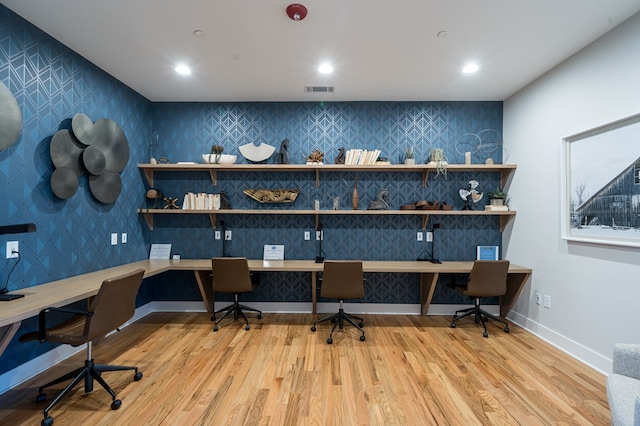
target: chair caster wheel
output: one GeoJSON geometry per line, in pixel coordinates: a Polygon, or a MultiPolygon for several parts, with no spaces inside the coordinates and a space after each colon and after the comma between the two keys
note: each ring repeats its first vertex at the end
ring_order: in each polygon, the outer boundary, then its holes
{"type": "Polygon", "coordinates": [[[44,426],[50,426],[53,424],[54,420],[51,416],[49,416],[42,420],[41,425],[44,426]]]}
{"type": "Polygon", "coordinates": [[[134,381],[138,381],[142,379],[143,375],[143,373],[139,372],[137,372],[134,376],[134,381]]]}
{"type": "Polygon", "coordinates": [[[361,322],[357,325],[360,327],[364,327],[364,323],[362,322],[361,322]]]}
{"type": "Polygon", "coordinates": [[[451,328],[456,328],[456,323],[454,322],[453,321],[450,325],[451,328]]]}
{"type": "Polygon", "coordinates": [[[111,407],[112,410],[116,410],[120,408],[122,404],[121,400],[117,399],[112,402],[111,407]]]}
{"type": "Polygon", "coordinates": [[[507,325],[504,329],[505,334],[506,333],[509,333],[510,330],[508,326],[507,325]]]}
{"type": "Polygon", "coordinates": [[[365,341],[365,336],[363,335],[360,336],[360,341],[365,341]]]}
{"type": "Polygon", "coordinates": [[[333,340],[330,336],[327,340],[327,344],[331,345],[333,342],[333,340]]]}
{"type": "Polygon", "coordinates": [[[42,392],[41,393],[37,395],[36,400],[37,403],[40,403],[46,401],[46,394],[42,392]]]}
{"type": "Polygon", "coordinates": [[[257,319],[262,319],[262,314],[258,314],[257,319]]]}
{"type": "Polygon", "coordinates": [[[248,324],[246,324],[244,328],[246,329],[244,330],[249,330],[250,329],[250,325],[248,324]]]}
{"type": "Polygon", "coordinates": [[[211,317],[211,321],[215,321],[216,320],[215,315],[211,317]]]}
{"type": "Polygon", "coordinates": [[[215,327],[214,325],[213,331],[216,332],[217,332],[219,328],[218,328],[217,324],[215,327]]]}
{"type": "Polygon", "coordinates": [[[483,332],[483,337],[487,338],[489,337],[488,332],[484,331],[486,332],[483,332]]]}
{"type": "Polygon", "coordinates": [[[316,327],[314,324],[312,327],[311,325],[311,330],[312,332],[316,332],[316,327]]]}

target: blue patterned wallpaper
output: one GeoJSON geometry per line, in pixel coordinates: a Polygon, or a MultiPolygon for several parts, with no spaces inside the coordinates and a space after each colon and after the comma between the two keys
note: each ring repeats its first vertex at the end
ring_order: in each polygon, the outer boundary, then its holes
{"type": "MultiPolygon", "coordinates": [[[[19,240],[21,259],[7,282],[11,291],[148,257],[150,243],[173,243],[173,251],[188,259],[222,255],[222,241],[215,239],[208,216],[188,215],[155,217],[155,231],[150,232],[135,210],[144,204],[145,179],[135,165],[149,161],[151,134],[159,135],[155,157],[167,156],[172,161],[200,161],[212,143],[223,144],[226,153],[236,153],[240,145],[258,141],[279,147],[281,139],[290,138],[291,163],[299,163],[316,148],[326,152],[326,161],[332,163],[339,147],[382,149],[382,155],[396,163],[408,145],[415,146],[417,163],[426,161],[430,147],[443,148],[450,163],[462,163],[464,151],[473,151],[473,162],[483,162],[489,155],[498,163],[502,162],[501,150],[495,148],[502,131],[502,102],[199,103],[152,103],[1,5],[0,6],[0,80],[12,91],[23,113],[23,130],[18,142],[0,153],[0,196],[0,224],[35,222],[36,233],[0,236],[0,248],[9,240],[19,240]],[[91,196],[86,177],[81,178],[79,191],[67,201],[54,197],[49,182],[53,167],[49,153],[50,139],[58,129],[68,128],[74,114],[82,112],[94,120],[109,118],[119,123],[129,142],[130,160],[122,174],[122,193],[114,204],[102,205],[91,196]],[[110,246],[110,233],[128,233],[128,243],[110,246]]],[[[310,208],[314,199],[321,200],[322,208],[328,208],[334,195],[342,196],[341,208],[348,209],[354,180],[357,175],[361,209],[365,209],[380,188],[390,189],[392,208],[421,199],[445,200],[458,208],[463,204],[456,192],[474,177],[488,189],[497,186],[498,174],[451,173],[446,177],[430,175],[427,187],[422,189],[420,173],[324,173],[318,189],[312,173],[281,173],[220,173],[218,186],[212,189],[208,173],[156,173],[156,186],[168,195],[181,198],[186,191],[226,191],[234,208],[263,208],[241,193],[245,187],[300,187],[301,195],[294,205],[273,208],[310,208]]],[[[323,248],[327,258],[414,259],[431,245],[415,241],[421,219],[408,216],[337,216],[322,217],[325,234],[323,248]]],[[[314,230],[313,216],[220,215],[233,234],[227,253],[260,259],[264,243],[286,244],[286,258],[309,259],[317,255],[317,242],[303,240],[303,232],[314,230]]],[[[500,245],[499,221],[494,217],[438,216],[441,225],[436,237],[436,255],[444,260],[473,259],[477,244],[500,245]]],[[[418,277],[410,274],[379,274],[368,276],[365,301],[377,303],[419,303],[418,277]]],[[[145,280],[138,304],[154,300],[199,300],[194,274],[176,272],[145,280]]],[[[252,301],[311,301],[305,274],[262,274],[259,289],[249,296],[252,301]]],[[[0,375],[50,349],[52,345],[19,344],[14,340],[1,357],[0,375]]],[[[439,285],[434,296],[434,303],[456,303],[460,297],[439,285]]],[[[0,278],[4,285],[14,261],[2,260],[0,278]]],[[[34,330],[37,324],[32,318],[23,323],[23,330],[34,330]]]]}
{"type": "MultiPolygon", "coordinates": [[[[426,162],[431,148],[442,148],[451,163],[464,163],[464,151],[473,151],[472,162],[479,163],[491,156],[497,164],[502,162],[502,152],[495,144],[501,140],[502,102],[373,102],[307,103],[278,102],[272,103],[154,103],[154,129],[159,137],[155,157],[166,157],[171,161],[200,161],[213,143],[222,145],[226,153],[238,155],[238,162],[246,163],[238,148],[246,143],[266,143],[279,149],[280,141],[289,137],[291,163],[302,164],[309,153],[316,149],[326,152],[325,162],[333,162],[339,147],[371,149],[382,148],[382,155],[397,163],[408,145],[415,146],[416,162],[426,162]]],[[[167,195],[181,199],[186,192],[225,192],[234,209],[312,209],[314,199],[320,200],[322,210],[331,208],[333,196],[341,196],[341,209],[351,209],[351,195],[356,177],[361,209],[366,209],[381,188],[390,190],[390,208],[424,199],[432,201],[443,200],[459,209],[464,205],[457,191],[476,178],[484,188],[493,189],[499,184],[497,173],[448,173],[446,177],[431,172],[426,188],[421,185],[422,173],[337,172],[321,174],[320,188],[315,188],[315,174],[302,172],[264,173],[218,172],[218,185],[213,188],[207,172],[155,172],[154,186],[167,195]],[[242,193],[244,188],[299,188],[302,192],[292,205],[262,205],[242,193]]],[[[332,215],[320,217],[324,230],[323,252],[328,259],[413,260],[430,250],[430,243],[416,241],[416,232],[421,229],[421,219],[416,216],[376,216],[332,215]]],[[[317,241],[303,241],[304,232],[315,230],[314,216],[257,215],[218,215],[233,234],[232,241],[227,242],[226,254],[261,259],[264,244],[284,244],[286,259],[314,259],[318,251],[317,241]]],[[[499,218],[490,216],[433,216],[427,225],[430,229],[435,220],[443,226],[436,233],[436,256],[444,260],[474,260],[476,245],[500,245],[499,218]]],[[[208,215],[156,216],[151,239],[155,242],[171,242],[173,251],[184,257],[200,258],[223,255],[222,240],[215,240],[208,215]]],[[[419,303],[418,276],[395,274],[385,274],[368,279],[365,300],[374,303],[419,303]]],[[[262,274],[261,286],[247,299],[265,301],[309,301],[311,294],[300,290],[308,279],[304,274],[262,274]]],[[[434,303],[456,303],[461,297],[440,285],[434,295],[434,303]]]]}
{"type": "MultiPolygon", "coordinates": [[[[0,5],[0,80],[10,89],[20,106],[23,118],[23,130],[17,142],[0,153],[0,225],[34,222],[38,230],[33,233],[0,236],[0,273],[1,287],[7,283],[11,291],[144,258],[148,252],[148,233],[136,212],[143,187],[136,165],[147,158],[146,147],[139,142],[146,139],[152,128],[152,104],[147,100],[4,7],[0,5]],[[95,200],[89,190],[86,174],[80,180],[80,188],[72,198],[63,201],[52,194],[50,183],[53,167],[49,151],[50,138],[61,128],[69,128],[71,118],[80,111],[94,120],[109,118],[115,120],[124,131],[130,146],[130,161],[122,174],[122,193],[115,203],[106,206],[95,200]],[[9,277],[9,272],[15,264],[15,259],[5,259],[4,252],[6,241],[19,241],[21,259],[9,277]],[[109,245],[111,232],[128,233],[128,244],[109,245]]],[[[50,345],[29,344],[21,345],[14,341],[2,356],[0,374],[50,349],[50,345]]],[[[25,322],[19,332],[36,329],[36,322],[31,320],[25,322]]]]}

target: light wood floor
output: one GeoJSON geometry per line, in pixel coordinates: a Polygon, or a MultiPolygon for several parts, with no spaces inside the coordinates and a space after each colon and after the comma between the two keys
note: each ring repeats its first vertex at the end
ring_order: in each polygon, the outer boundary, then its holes
{"type": "MultiPolygon", "coordinates": [[[[326,344],[330,323],[320,324],[316,333],[310,332],[311,314],[264,314],[262,321],[251,317],[251,329],[246,332],[239,322],[223,322],[219,331],[214,334],[208,315],[201,313],[154,313],[109,337],[93,351],[95,362],[136,365],[145,373],[142,381],[134,382],[132,372],[111,372],[102,374],[122,401],[122,407],[114,412],[110,408],[110,396],[96,383],[93,393],[85,394],[82,385],[51,410],[56,425],[211,425],[472,425],[477,424],[500,425],[606,425],[610,423],[604,376],[516,326],[508,334],[495,324],[489,324],[490,338],[482,338],[481,327],[466,318],[454,329],[449,327],[450,317],[371,315],[365,316],[366,342],[361,342],[352,327],[335,334],[333,346],[326,344]]],[[[84,352],[0,397],[0,425],[40,424],[45,403],[35,403],[38,385],[83,364],[84,352]]],[[[49,401],[57,393],[52,389],[48,393],[49,401]]]]}

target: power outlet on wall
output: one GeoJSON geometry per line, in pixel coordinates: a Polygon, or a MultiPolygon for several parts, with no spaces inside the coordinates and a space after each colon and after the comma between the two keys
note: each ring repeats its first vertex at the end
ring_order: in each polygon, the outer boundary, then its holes
{"type": "Polygon", "coordinates": [[[8,259],[13,258],[17,258],[19,255],[19,242],[17,241],[7,241],[6,246],[6,258],[8,259]]]}
{"type": "Polygon", "coordinates": [[[537,305],[541,305],[542,301],[542,297],[540,293],[536,292],[538,293],[535,293],[535,301],[537,305]]]}
{"type": "Polygon", "coordinates": [[[543,304],[544,307],[550,309],[551,307],[551,299],[549,295],[544,295],[543,304]]]}

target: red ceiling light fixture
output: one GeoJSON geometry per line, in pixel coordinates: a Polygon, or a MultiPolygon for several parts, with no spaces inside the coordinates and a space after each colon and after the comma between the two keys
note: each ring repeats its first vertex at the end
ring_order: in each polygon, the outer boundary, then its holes
{"type": "Polygon", "coordinates": [[[295,21],[300,21],[304,19],[307,15],[307,9],[304,5],[300,4],[291,4],[286,7],[286,12],[289,18],[295,21]]]}

